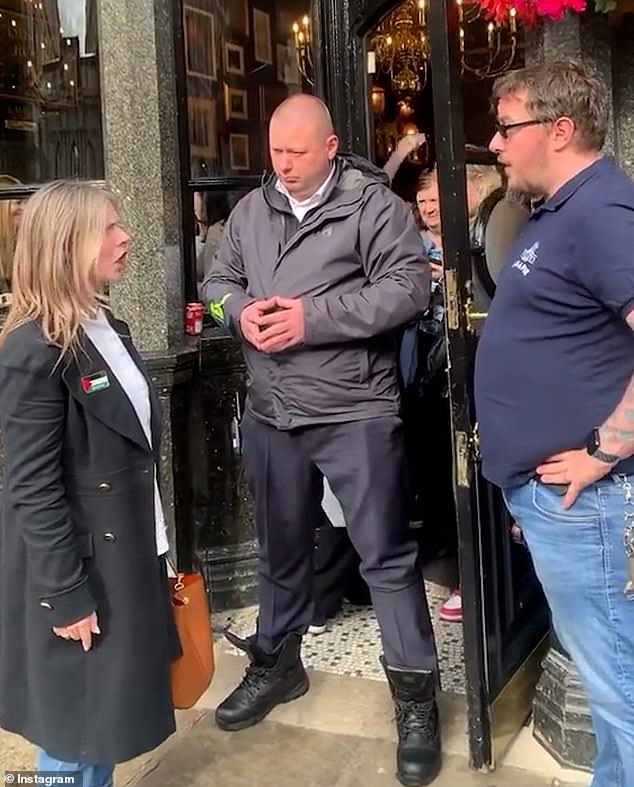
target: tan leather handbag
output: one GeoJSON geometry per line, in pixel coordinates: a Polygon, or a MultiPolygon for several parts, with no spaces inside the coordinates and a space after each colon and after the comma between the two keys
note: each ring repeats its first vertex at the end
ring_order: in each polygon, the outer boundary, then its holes
{"type": "Polygon", "coordinates": [[[215,669],[210,613],[203,578],[199,573],[186,574],[177,572],[176,576],[168,577],[171,594],[171,604],[183,654],[172,663],[171,672],[172,697],[174,707],[178,709],[191,708],[198,700],[210,685],[215,669]]]}

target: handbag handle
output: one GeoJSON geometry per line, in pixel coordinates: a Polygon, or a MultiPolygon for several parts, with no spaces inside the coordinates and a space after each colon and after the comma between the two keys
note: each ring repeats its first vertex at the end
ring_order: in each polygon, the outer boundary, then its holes
{"type": "Polygon", "coordinates": [[[173,590],[178,591],[182,590],[185,586],[182,580],[185,576],[183,572],[178,572],[175,565],[170,556],[168,552],[165,555],[166,564],[168,569],[168,576],[171,576],[176,579],[173,590]]]}

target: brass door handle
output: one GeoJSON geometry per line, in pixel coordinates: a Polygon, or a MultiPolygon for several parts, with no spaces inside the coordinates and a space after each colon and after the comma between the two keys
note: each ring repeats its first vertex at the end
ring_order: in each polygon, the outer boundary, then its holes
{"type": "Polygon", "coordinates": [[[466,304],[465,308],[466,320],[468,329],[473,332],[476,328],[478,324],[483,322],[488,316],[488,312],[483,312],[473,311],[469,308],[469,304],[466,304]]]}

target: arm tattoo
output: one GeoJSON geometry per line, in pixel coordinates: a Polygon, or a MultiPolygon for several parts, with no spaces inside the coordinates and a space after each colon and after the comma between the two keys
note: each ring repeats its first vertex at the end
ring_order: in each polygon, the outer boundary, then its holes
{"type": "MultiPolygon", "coordinates": [[[[601,449],[608,453],[617,455],[625,459],[634,453],[634,375],[630,380],[622,399],[613,412],[600,428],[601,449]]],[[[634,331],[634,310],[626,318],[630,328],[634,331]]]]}

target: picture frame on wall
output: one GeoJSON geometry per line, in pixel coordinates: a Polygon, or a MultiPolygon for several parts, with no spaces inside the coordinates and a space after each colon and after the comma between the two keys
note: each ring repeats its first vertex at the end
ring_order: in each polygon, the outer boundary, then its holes
{"type": "Polygon", "coordinates": [[[273,57],[271,33],[270,14],[254,8],[253,11],[253,26],[254,56],[256,61],[262,63],[273,65],[273,57]]]}
{"type": "Polygon", "coordinates": [[[193,97],[188,97],[188,119],[191,155],[207,160],[214,160],[218,158],[218,153],[216,127],[216,101],[212,99],[193,97]]]}
{"type": "Polygon", "coordinates": [[[230,42],[225,42],[224,46],[225,64],[225,73],[230,74],[244,76],[245,72],[244,47],[230,42]]]}
{"type": "Polygon", "coordinates": [[[282,44],[278,43],[276,47],[277,81],[289,85],[296,85],[301,83],[295,50],[292,43],[282,44]]]}
{"type": "Polygon", "coordinates": [[[233,171],[246,171],[250,170],[249,136],[246,134],[229,134],[229,143],[230,166],[233,171]]]}
{"type": "Polygon", "coordinates": [[[225,84],[224,88],[225,108],[225,115],[226,119],[239,119],[248,120],[248,94],[246,90],[235,88],[225,84]]]}
{"type": "Polygon", "coordinates": [[[215,20],[214,14],[188,5],[183,5],[183,20],[185,43],[186,69],[188,75],[215,81],[217,76],[215,20]]]}
{"type": "Polygon", "coordinates": [[[249,0],[232,0],[228,7],[230,26],[233,31],[238,34],[248,36],[250,35],[250,15],[249,0]]]}

